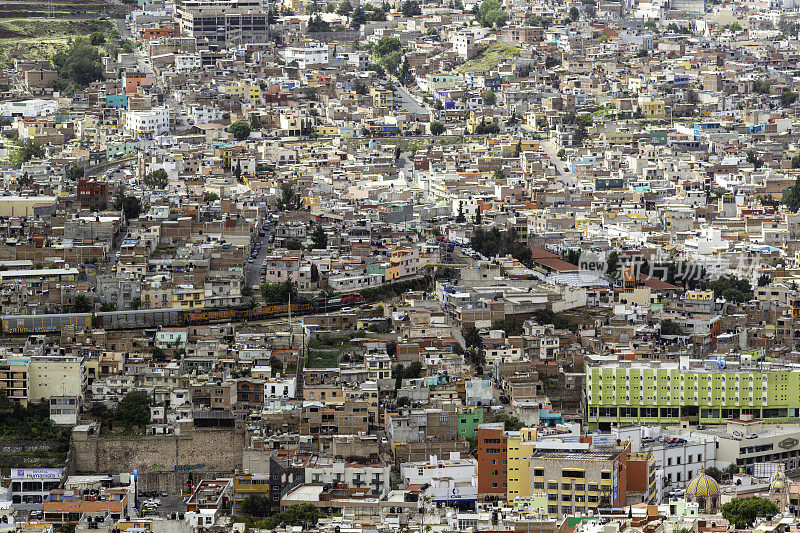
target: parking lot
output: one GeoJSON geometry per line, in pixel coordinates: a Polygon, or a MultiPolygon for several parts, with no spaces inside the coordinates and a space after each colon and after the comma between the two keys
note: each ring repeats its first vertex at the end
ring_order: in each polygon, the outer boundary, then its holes
{"type": "Polygon", "coordinates": [[[171,517],[171,515],[184,513],[186,509],[182,496],[176,495],[143,496],[139,494],[139,513],[141,517],[150,516],[171,517]]]}

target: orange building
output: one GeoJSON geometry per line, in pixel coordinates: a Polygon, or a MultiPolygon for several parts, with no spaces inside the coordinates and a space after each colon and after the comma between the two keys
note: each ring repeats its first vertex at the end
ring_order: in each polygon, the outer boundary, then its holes
{"type": "Polygon", "coordinates": [[[166,26],[147,28],[142,28],[140,31],[140,40],[148,40],[156,38],[168,38],[179,37],[180,33],[177,24],[173,26],[166,26]]]}
{"type": "Polygon", "coordinates": [[[478,496],[490,495],[505,498],[507,486],[507,440],[504,434],[503,423],[486,423],[479,426],[476,433],[477,443],[478,477],[478,496]]]}

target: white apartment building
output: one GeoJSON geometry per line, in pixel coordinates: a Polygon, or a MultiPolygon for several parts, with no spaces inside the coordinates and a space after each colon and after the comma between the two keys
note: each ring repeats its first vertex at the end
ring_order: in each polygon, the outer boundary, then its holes
{"type": "Polygon", "coordinates": [[[457,483],[470,482],[473,477],[477,477],[478,469],[477,459],[470,457],[462,458],[459,452],[450,452],[448,459],[441,459],[434,455],[430,456],[428,461],[411,462],[401,464],[400,469],[401,480],[404,487],[415,484],[432,483],[436,480],[447,478],[457,483]]]}
{"type": "Polygon", "coordinates": [[[305,479],[307,483],[345,483],[351,487],[370,487],[373,492],[385,497],[390,491],[390,480],[391,470],[390,466],[381,462],[365,462],[347,461],[326,457],[316,457],[311,459],[305,470],[305,479]]]}
{"type": "Polygon", "coordinates": [[[221,110],[213,107],[201,106],[192,106],[189,115],[195,124],[207,124],[218,121],[223,119],[224,114],[221,110]]]}
{"type": "Polygon", "coordinates": [[[179,55],[175,56],[175,70],[178,72],[186,72],[200,69],[202,66],[202,60],[199,55],[189,54],[184,55],[179,55]]]}
{"type": "Polygon", "coordinates": [[[323,65],[329,63],[329,49],[327,45],[304,47],[293,47],[287,48],[284,52],[284,58],[287,63],[291,63],[293,61],[297,61],[299,68],[304,69],[314,65],[323,65]]]}
{"type": "Polygon", "coordinates": [[[169,111],[167,107],[148,110],[138,111],[129,111],[125,113],[124,132],[133,137],[140,139],[152,139],[159,135],[163,135],[169,132],[169,111]]]}
{"type": "Polygon", "coordinates": [[[292,377],[290,378],[272,379],[265,381],[264,388],[264,398],[294,398],[296,394],[296,377],[292,377]]]}

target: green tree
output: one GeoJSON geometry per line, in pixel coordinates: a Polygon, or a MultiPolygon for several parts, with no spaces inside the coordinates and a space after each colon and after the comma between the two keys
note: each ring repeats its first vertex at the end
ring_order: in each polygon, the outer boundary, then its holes
{"type": "Polygon", "coordinates": [[[721,509],[723,518],[729,521],[737,529],[747,529],[751,528],[758,517],[771,517],[778,513],[779,509],[775,503],[765,498],[753,496],[742,498],[735,498],[731,501],[723,505],[721,509]]]}
{"type": "Polygon", "coordinates": [[[445,129],[444,125],[439,121],[432,121],[430,124],[430,133],[433,135],[438,136],[444,133],[445,129]]]}
{"type": "Polygon", "coordinates": [[[250,125],[251,131],[257,131],[261,129],[262,125],[261,119],[259,115],[255,113],[253,113],[250,117],[250,125]]]}
{"type": "Polygon", "coordinates": [[[283,523],[290,526],[295,526],[304,525],[309,528],[313,528],[322,516],[322,512],[315,505],[308,503],[293,505],[287,508],[282,512],[272,516],[258,524],[265,529],[276,529],[279,524],[283,523]]]}
{"type": "Polygon", "coordinates": [[[796,213],[800,208],[800,175],[795,181],[794,185],[785,191],[783,201],[787,207],[789,211],[796,213]]]}
{"type": "Polygon", "coordinates": [[[302,243],[297,239],[288,239],[290,240],[286,241],[285,247],[289,250],[302,250],[303,248],[302,243]]]}
{"type": "Polygon", "coordinates": [[[328,239],[327,235],[321,225],[317,225],[312,233],[311,237],[312,241],[311,249],[326,249],[328,244],[328,239]]]}
{"type": "Polygon", "coordinates": [[[509,16],[507,12],[501,9],[495,9],[490,11],[484,16],[483,21],[484,26],[490,27],[499,28],[503,27],[508,20],[509,16]]]}
{"type": "Polygon", "coordinates": [[[771,81],[764,79],[757,79],[759,80],[754,80],[753,85],[753,91],[758,94],[769,94],[771,91],[771,81]]]}
{"type": "Polygon", "coordinates": [[[116,306],[117,305],[112,302],[103,302],[100,307],[100,311],[103,312],[111,312],[116,311],[116,306]]]}
{"type": "Polygon", "coordinates": [[[117,199],[115,203],[115,209],[122,211],[126,220],[132,220],[138,218],[142,210],[141,201],[137,197],[121,194],[117,199]]]}
{"type": "Polygon", "coordinates": [[[504,427],[504,431],[518,431],[524,427],[524,425],[517,417],[501,413],[494,417],[494,422],[499,423],[503,423],[504,427]]]}
{"type": "Polygon", "coordinates": [[[396,51],[390,53],[386,55],[381,59],[381,63],[386,70],[388,72],[394,75],[398,72],[399,67],[403,57],[401,52],[396,51]]]}
{"type": "Polygon", "coordinates": [[[462,332],[465,344],[468,348],[474,348],[481,349],[483,346],[483,341],[477,328],[473,325],[466,329],[462,332]]]}
{"type": "Polygon", "coordinates": [[[300,197],[295,192],[291,183],[284,181],[281,185],[281,197],[277,200],[276,205],[277,210],[282,211],[289,211],[297,209],[299,207],[300,197]]]}
{"type": "Polygon", "coordinates": [[[410,66],[406,56],[403,57],[397,77],[401,84],[406,85],[410,84],[414,82],[414,76],[411,72],[410,66]]]}
{"type": "Polygon", "coordinates": [[[351,13],[353,8],[349,1],[343,0],[339,5],[336,12],[341,16],[347,16],[351,13]]]}
{"type": "Polygon", "coordinates": [[[678,324],[671,320],[667,319],[661,321],[661,334],[670,336],[673,335],[684,335],[682,328],[678,324]]]}
{"type": "Polygon", "coordinates": [[[97,48],[91,45],[90,41],[84,37],[79,37],[74,40],[68,48],[57,53],[52,57],[52,61],[58,73],[60,84],[65,86],[72,83],[82,88],[93,82],[101,79],[103,71],[99,52],[97,48]]]}
{"type": "Polygon", "coordinates": [[[75,313],[87,313],[92,311],[92,301],[85,294],[79,294],[75,296],[73,307],[75,313]]]}
{"type": "Polygon", "coordinates": [[[771,276],[765,273],[760,275],[757,281],[757,286],[759,287],[763,287],[769,285],[769,284],[772,280],[771,276]]]}
{"type": "Polygon", "coordinates": [[[606,274],[613,279],[617,277],[619,268],[619,255],[616,250],[612,250],[608,255],[606,261],[606,274]]]}
{"type": "Polygon", "coordinates": [[[365,95],[369,92],[368,91],[367,87],[359,80],[357,80],[353,85],[353,91],[357,94],[361,95],[365,95]]]}
{"type": "Polygon", "coordinates": [[[381,57],[385,56],[393,52],[401,51],[401,43],[399,39],[395,37],[384,36],[379,39],[374,48],[376,54],[381,57]]]}
{"type": "Polygon", "coordinates": [[[162,362],[166,360],[164,352],[160,347],[156,346],[151,349],[151,358],[153,362],[162,362]]]}
{"type": "Polygon", "coordinates": [[[242,174],[242,170],[241,161],[237,159],[237,163],[235,168],[234,169],[234,177],[237,182],[241,182],[242,174]]]}
{"type": "Polygon", "coordinates": [[[33,159],[39,159],[45,156],[45,148],[38,142],[29,138],[22,141],[22,143],[10,153],[9,160],[12,165],[16,167],[20,167],[25,163],[33,159]]]}
{"type": "Polygon", "coordinates": [[[89,37],[90,44],[94,46],[99,46],[105,44],[106,40],[105,35],[101,32],[93,32],[89,37]]]}
{"type": "Polygon", "coordinates": [[[715,467],[708,467],[704,469],[704,473],[715,480],[717,483],[721,483],[722,479],[722,471],[715,467]]]}
{"type": "Polygon", "coordinates": [[[219,195],[213,192],[204,192],[203,195],[203,201],[209,203],[214,202],[220,199],[219,195]]]}
{"type": "Polygon", "coordinates": [[[764,164],[764,161],[757,157],[757,155],[751,150],[747,152],[746,161],[754,166],[754,169],[757,170],[761,168],[764,164]]]}
{"type": "Polygon", "coordinates": [[[403,370],[404,368],[402,364],[398,364],[395,370],[395,391],[399,390],[402,386],[403,374],[403,370]]]}
{"type": "Polygon", "coordinates": [[[502,233],[496,226],[488,231],[480,227],[476,227],[473,232],[470,242],[470,247],[481,254],[489,258],[500,256],[509,255],[513,257],[529,268],[533,266],[532,254],[531,249],[519,241],[516,231],[512,228],[502,233]]]}
{"type": "Polygon", "coordinates": [[[466,219],[463,210],[463,204],[459,203],[458,212],[456,217],[455,220],[456,223],[462,223],[466,222],[466,219]]]}
{"type": "Polygon", "coordinates": [[[490,90],[485,90],[482,94],[483,104],[490,106],[494,106],[497,100],[496,96],[494,92],[490,90]]]}
{"type": "Polygon", "coordinates": [[[144,185],[150,188],[155,189],[163,189],[167,187],[168,181],[168,175],[166,171],[162,169],[158,169],[153,171],[152,171],[146,175],[143,180],[144,185]]]}
{"type": "Polygon", "coordinates": [[[281,360],[274,355],[270,357],[269,364],[272,373],[274,374],[283,372],[283,364],[281,360]]]}
{"type": "Polygon", "coordinates": [[[781,93],[780,99],[781,97],[781,102],[784,107],[788,107],[792,105],[798,98],[798,94],[793,92],[785,91],[781,93]]]}
{"type": "Polygon", "coordinates": [[[135,390],[130,392],[121,400],[117,409],[117,419],[127,424],[143,426],[150,422],[150,396],[145,390],[135,390]]]}
{"type": "Polygon", "coordinates": [[[402,3],[401,10],[404,16],[409,17],[420,15],[423,13],[419,4],[416,0],[407,0],[402,3]]]}
{"type": "Polygon", "coordinates": [[[311,268],[310,278],[312,283],[316,283],[319,282],[320,278],[319,270],[316,264],[312,263],[311,268]]]}
{"type": "Polygon", "coordinates": [[[350,18],[350,24],[351,28],[356,29],[367,22],[367,17],[362,7],[358,6],[353,11],[350,18]]]}
{"type": "Polygon", "coordinates": [[[746,279],[737,277],[736,275],[731,274],[723,276],[710,283],[708,288],[714,291],[715,298],[723,298],[730,302],[741,303],[749,301],[753,299],[753,295],[751,285],[746,279]]]}
{"type": "Polygon", "coordinates": [[[84,176],[84,166],[76,166],[67,170],[65,174],[66,179],[72,181],[76,181],[84,176]]]}
{"type": "Polygon", "coordinates": [[[231,124],[228,129],[228,132],[232,134],[236,140],[243,140],[248,138],[251,132],[250,124],[244,121],[238,121],[231,124]]]}
{"type": "Polygon", "coordinates": [[[293,282],[289,280],[285,282],[273,283],[268,283],[261,285],[261,290],[264,300],[269,303],[288,303],[291,294],[291,300],[296,301],[300,298],[298,298],[297,288],[293,282]]]}
{"type": "Polygon", "coordinates": [[[485,26],[489,26],[492,24],[487,24],[486,19],[487,14],[493,11],[502,11],[502,7],[500,3],[496,0],[483,0],[478,7],[477,5],[477,19],[479,23],[485,26]]]}
{"type": "Polygon", "coordinates": [[[573,21],[577,21],[579,18],[579,10],[574,6],[570,8],[569,12],[569,16],[573,21]]]}

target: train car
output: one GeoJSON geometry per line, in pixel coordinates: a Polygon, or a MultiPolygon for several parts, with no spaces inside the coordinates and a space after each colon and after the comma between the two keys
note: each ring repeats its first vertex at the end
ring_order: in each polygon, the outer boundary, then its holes
{"type": "Polygon", "coordinates": [[[185,325],[184,310],[176,308],[168,308],[166,309],[153,309],[122,311],[104,312],[98,312],[95,316],[95,326],[107,329],[127,329],[144,328],[164,326],[178,326],[185,325]]]}
{"type": "Polygon", "coordinates": [[[249,318],[250,310],[246,308],[236,308],[232,309],[218,309],[204,310],[188,311],[185,318],[188,324],[198,324],[211,322],[244,320],[249,318]]]}
{"type": "Polygon", "coordinates": [[[17,315],[9,315],[2,317],[2,328],[4,333],[41,333],[60,332],[65,326],[76,326],[85,329],[91,329],[92,325],[92,315],[89,313],[70,313],[68,314],[17,315]]]}

